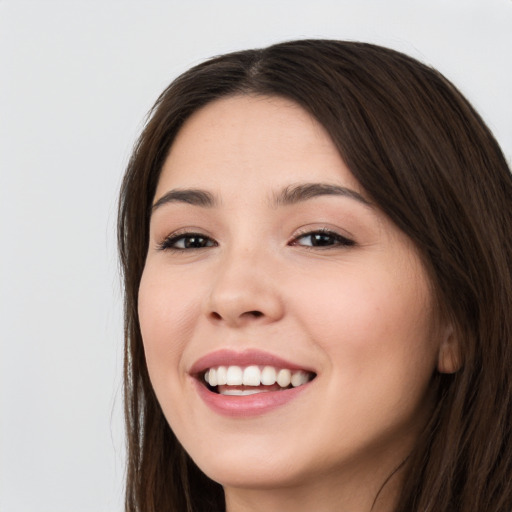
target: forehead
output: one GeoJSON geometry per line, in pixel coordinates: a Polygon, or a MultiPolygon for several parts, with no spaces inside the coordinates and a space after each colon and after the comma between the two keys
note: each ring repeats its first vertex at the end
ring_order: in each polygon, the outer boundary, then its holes
{"type": "Polygon", "coordinates": [[[278,97],[244,95],[219,99],[198,110],[184,124],[173,143],[163,167],[157,191],[157,196],[172,187],[217,187],[230,184],[232,188],[243,188],[264,182],[270,186],[281,187],[293,182],[316,181],[329,182],[350,186],[359,192],[361,188],[344,163],[331,138],[323,126],[301,107],[290,100],[278,97]]]}

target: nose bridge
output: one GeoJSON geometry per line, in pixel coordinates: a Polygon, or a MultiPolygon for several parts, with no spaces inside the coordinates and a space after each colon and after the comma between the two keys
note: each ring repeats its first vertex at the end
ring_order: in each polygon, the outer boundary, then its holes
{"type": "Polygon", "coordinates": [[[213,281],[209,296],[206,302],[206,313],[212,320],[224,322],[231,325],[241,325],[252,321],[265,322],[277,321],[283,315],[283,305],[279,291],[279,286],[275,279],[275,260],[269,248],[256,243],[252,240],[227,248],[219,259],[216,275],[213,281]]]}

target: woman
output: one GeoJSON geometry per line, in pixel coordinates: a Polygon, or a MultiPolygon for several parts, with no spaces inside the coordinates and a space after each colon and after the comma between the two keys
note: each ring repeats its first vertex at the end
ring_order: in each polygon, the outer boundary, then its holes
{"type": "Polygon", "coordinates": [[[307,40],[221,56],[193,68],[170,85],[158,99],[130,161],[120,195],[119,240],[126,292],[125,390],[128,437],[127,511],[211,511],[284,510],[409,512],[512,511],[511,270],[512,180],[505,158],[483,121],[456,89],[437,72],[398,52],[364,43],[307,40]]]}

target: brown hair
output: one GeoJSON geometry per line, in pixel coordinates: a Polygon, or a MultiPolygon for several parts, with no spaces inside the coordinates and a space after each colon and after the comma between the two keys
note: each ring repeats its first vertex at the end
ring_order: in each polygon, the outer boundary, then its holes
{"type": "Polygon", "coordinates": [[[441,313],[452,320],[461,349],[462,367],[455,375],[434,374],[432,383],[437,393],[436,407],[426,429],[407,461],[407,471],[396,512],[510,512],[512,508],[512,209],[512,180],[506,160],[485,123],[449,81],[436,71],[397,51],[363,43],[322,40],[302,40],[217,57],[190,69],[171,84],[158,99],[131,158],[122,186],[119,209],[119,246],[125,286],[125,405],[128,447],[126,510],[130,512],[217,511],[225,509],[222,488],[204,475],[190,459],[167,424],[151,386],[145,361],[137,313],[137,295],[148,246],[149,213],[162,165],[177,132],[191,114],[213,100],[235,94],[278,95],[292,100],[311,113],[327,130],[349,168],[372,199],[416,245],[428,269],[441,313]]]}

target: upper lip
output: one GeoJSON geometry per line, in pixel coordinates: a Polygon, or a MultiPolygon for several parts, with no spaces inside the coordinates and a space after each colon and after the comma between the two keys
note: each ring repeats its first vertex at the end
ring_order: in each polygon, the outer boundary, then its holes
{"type": "Polygon", "coordinates": [[[200,374],[210,368],[220,366],[240,366],[242,367],[251,365],[270,366],[278,368],[293,370],[304,370],[315,374],[314,370],[309,367],[286,360],[273,354],[253,349],[249,349],[242,351],[237,351],[230,349],[222,349],[209,353],[195,361],[189,371],[189,374],[194,375],[200,374]]]}

